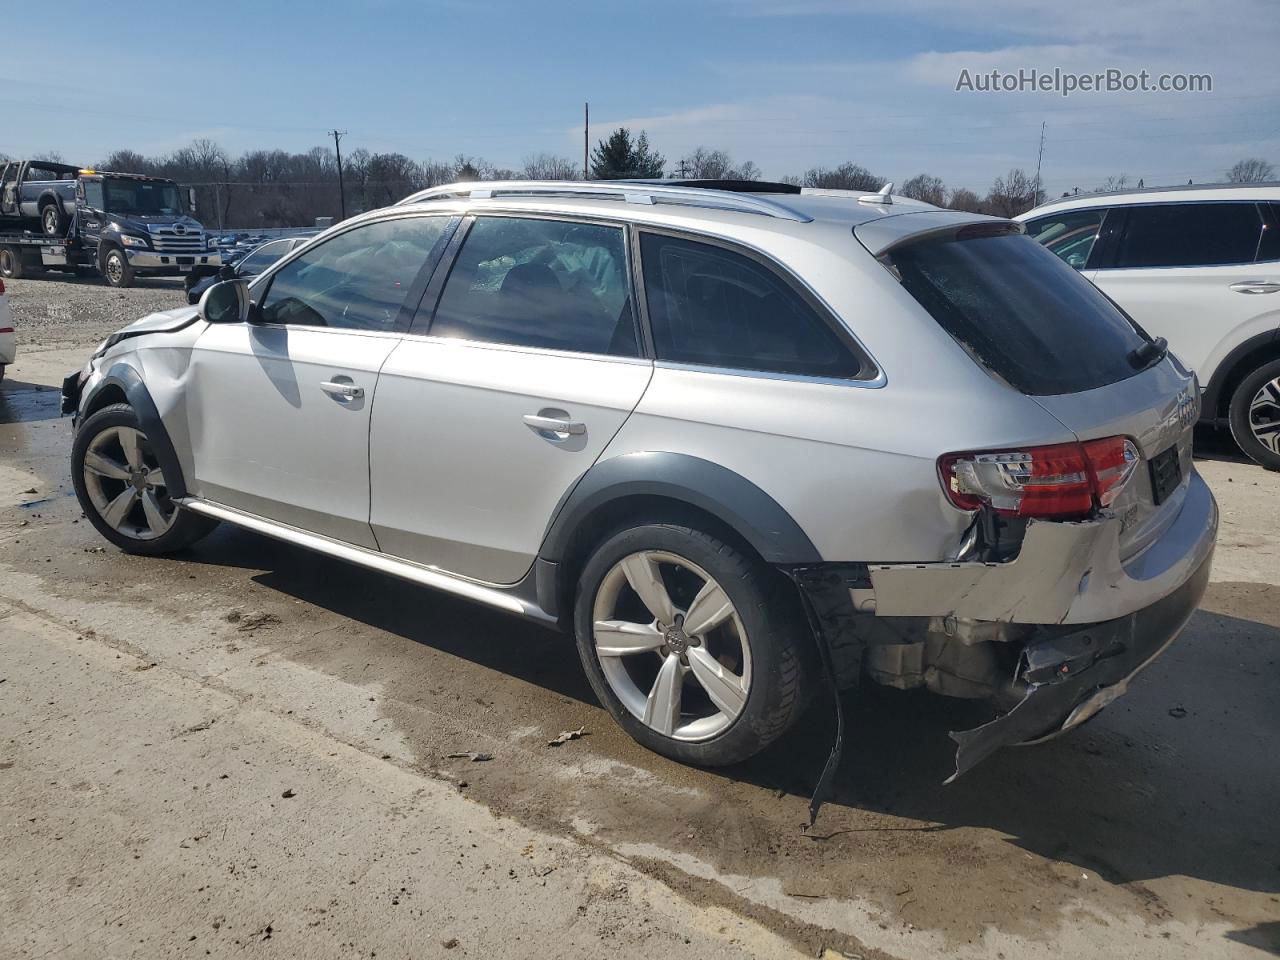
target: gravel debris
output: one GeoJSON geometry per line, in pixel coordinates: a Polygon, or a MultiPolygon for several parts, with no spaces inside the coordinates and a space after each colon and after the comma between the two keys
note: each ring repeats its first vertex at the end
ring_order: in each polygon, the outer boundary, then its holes
{"type": "Polygon", "coordinates": [[[144,278],[137,281],[138,286],[118,290],[110,288],[102,278],[88,275],[72,277],[68,275],[51,273],[40,279],[8,280],[5,284],[21,352],[47,348],[82,345],[87,341],[97,341],[150,313],[177,308],[186,304],[181,278],[144,278]]]}

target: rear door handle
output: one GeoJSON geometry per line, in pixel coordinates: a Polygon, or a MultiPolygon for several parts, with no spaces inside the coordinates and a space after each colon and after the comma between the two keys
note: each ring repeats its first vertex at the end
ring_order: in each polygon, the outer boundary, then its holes
{"type": "Polygon", "coordinates": [[[326,381],[320,384],[321,389],[331,395],[345,399],[359,399],[364,397],[364,388],[348,382],[326,381]]]}
{"type": "Polygon", "coordinates": [[[586,426],[584,422],[552,417],[531,414],[523,416],[523,422],[533,429],[548,432],[575,435],[582,435],[586,433],[586,426]]]}
{"type": "Polygon", "coordinates": [[[1269,281],[1242,281],[1230,285],[1230,289],[1236,292],[1247,294],[1265,294],[1274,293],[1280,291],[1280,283],[1269,281]]]}

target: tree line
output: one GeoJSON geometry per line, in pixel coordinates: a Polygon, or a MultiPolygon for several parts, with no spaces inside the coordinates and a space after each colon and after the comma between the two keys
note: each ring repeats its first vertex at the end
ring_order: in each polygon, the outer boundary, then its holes
{"type": "MultiPolygon", "coordinates": [[[[213,140],[199,139],[167,156],[149,157],[131,150],[116,150],[94,165],[99,169],[167,177],[197,190],[197,215],[208,225],[223,229],[312,225],[317,217],[339,217],[389,205],[416,191],[448,183],[487,180],[567,180],[582,178],[582,165],[567,157],[546,153],[530,154],[519,169],[498,167],[479,157],[460,154],[450,160],[415,160],[402,153],[377,153],[361,148],[343,154],[341,185],[335,151],[320,145],[300,154],[281,150],[252,150],[234,158],[213,140]]],[[[669,160],[656,150],[645,133],[618,128],[591,150],[589,175],[594,179],[647,178],[761,180],[762,173],[752,160],[738,162],[725,150],[700,146],[684,157],[669,160]]],[[[949,187],[938,177],[922,172],[894,186],[895,193],[944,207],[1004,217],[1014,217],[1048,199],[1038,178],[1020,167],[996,177],[984,195],[964,187],[949,187]]],[[[812,167],[799,174],[781,177],[781,182],[804,187],[875,192],[887,179],[852,161],[833,167],[812,167]]],[[[1224,172],[1225,181],[1242,183],[1274,180],[1275,166],[1262,158],[1246,158],[1224,172]]],[[[1145,187],[1121,173],[1079,193],[1145,187]]],[[[37,159],[61,161],[59,154],[45,153],[37,159]]]]}

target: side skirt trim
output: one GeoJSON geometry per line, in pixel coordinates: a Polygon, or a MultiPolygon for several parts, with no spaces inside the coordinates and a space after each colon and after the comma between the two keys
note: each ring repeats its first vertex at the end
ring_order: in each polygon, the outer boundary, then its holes
{"type": "Polygon", "coordinates": [[[516,596],[513,591],[483,585],[419,564],[391,557],[363,547],[346,543],[219,504],[193,497],[188,497],[177,501],[186,509],[290,543],[428,587],[441,590],[555,627],[555,618],[536,605],[516,596]]]}

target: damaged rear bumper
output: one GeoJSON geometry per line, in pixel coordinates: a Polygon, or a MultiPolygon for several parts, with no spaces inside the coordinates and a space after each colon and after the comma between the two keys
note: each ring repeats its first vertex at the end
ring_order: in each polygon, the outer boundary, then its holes
{"type": "Polygon", "coordinates": [[[837,686],[848,688],[863,674],[900,689],[923,686],[945,695],[986,699],[1003,712],[998,718],[973,730],[951,733],[958,746],[956,775],[965,772],[1002,746],[1041,740],[1078,726],[1124,693],[1131,679],[1174,640],[1199,604],[1208,583],[1218,524],[1218,508],[1205,482],[1192,471],[1175,517],[1152,544],[1135,557],[1120,560],[1121,518],[1108,514],[1080,522],[1030,521],[1017,559],[1002,563],[964,562],[921,564],[826,565],[792,573],[804,592],[837,686]]]}
{"type": "Polygon", "coordinates": [[[1030,644],[1023,653],[1019,667],[1021,677],[1029,681],[1025,696],[1009,713],[973,730],[950,733],[957,744],[956,772],[947,782],[968,770],[1002,746],[1037,741],[1065,732],[1083,723],[1126,692],[1130,681],[1173,642],[1197,608],[1210,578],[1212,546],[1195,571],[1177,590],[1146,608],[1115,620],[1091,625],[1030,644]]]}

